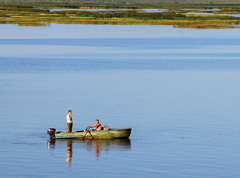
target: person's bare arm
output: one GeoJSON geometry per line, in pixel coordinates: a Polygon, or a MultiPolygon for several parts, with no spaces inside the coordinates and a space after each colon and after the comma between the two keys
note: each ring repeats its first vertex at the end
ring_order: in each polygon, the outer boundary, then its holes
{"type": "Polygon", "coordinates": [[[101,124],[96,124],[92,126],[87,126],[90,128],[97,127],[101,124]]]}

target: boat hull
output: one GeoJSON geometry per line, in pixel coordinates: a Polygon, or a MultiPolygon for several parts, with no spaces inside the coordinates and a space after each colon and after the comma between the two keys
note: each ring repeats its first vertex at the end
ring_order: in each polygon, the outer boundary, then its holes
{"type": "Polygon", "coordinates": [[[69,133],[67,132],[55,132],[55,138],[58,139],[114,139],[123,138],[127,138],[130,136],[131,132],[131,128],[128,128],[124,129],[112,129],[108,130],[94,131],[77,131],[69,133]]]}

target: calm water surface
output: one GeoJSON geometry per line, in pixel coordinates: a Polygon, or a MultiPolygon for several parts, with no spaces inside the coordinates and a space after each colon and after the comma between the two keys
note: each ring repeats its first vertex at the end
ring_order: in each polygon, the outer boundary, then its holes
{"type": "Polygon", "coordinates": [[[91,12],[104,11],[129,11],[134,10],[148,12],[166,12],[169,10],[167,9],[51,9],[49,10],[50,12],[59,11],[68,10],[87,11],[91,12]]]}
{"type": "Polygon", "coordinates": [[[0,105],[1,131],[0,150],[1,177],[138,177],[240,177],[240,135],[239,131],[240,99],[240,36],[239,29],[208,30],[178,29],[166,26],[59,25],[52,25],[48,27],[20,27],[12,25],[0,25],[0,105]],[[111,127],[116,128],[132,127],[132,134],[129,140],[97,141],[59,140],[52,142],[48,142],[47,128],[52,127],[62,131],[66,130],[66,117],[68,109],[73,109],[74,130],[80,130],[85,129],[87,125],[93,124],[98,117],[103,125],[107,124],[111,127]]]}

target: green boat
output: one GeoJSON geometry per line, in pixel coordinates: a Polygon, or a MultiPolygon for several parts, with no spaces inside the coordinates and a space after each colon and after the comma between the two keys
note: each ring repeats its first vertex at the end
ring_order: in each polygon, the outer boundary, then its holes
{"type": "Polygon", "coordinates": [[[91,130],[85,129],[87,130],[78,131],[74,131],[69,133],[67,132],[56,132],[56,129],[52,128],[49,128],[48,131],[49,137],[50,135],[50,139],[114,139],[125,138],[129,138],[129,137],[131,133],[131,128],[117,129],[110,129],[97,131],[91,130]]]}

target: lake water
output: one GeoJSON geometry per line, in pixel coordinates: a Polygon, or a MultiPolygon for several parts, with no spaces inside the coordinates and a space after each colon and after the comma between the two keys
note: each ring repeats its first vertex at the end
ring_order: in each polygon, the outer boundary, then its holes
{"type": "Polygon", "coordinates": [[[158,177],[240,177],[240,118],[240,36],[239,29],[207,29],[203,30],[174,28],[170,26],[140,26],[84,25],[59,25],[53,24],[48,27],[20,27],[12,25],[0,25],[0,88],[1,108],[0,177],[158,177]],[[97,117],[102,125],[108,124],[111,128],[123,128],[132,127],[132,133],[129,140],[95,141],[58,140],[54,143],[48,141],[47,129],[53,127],[62,131],[66,130],[66,116],[69,109],[73,111],[74,130],[81,130],[94,123],[97,117]]]}
{"type": "MultiPolygon", "coordinates": [[[[153,13],[162,12],[168,12],[168,9],[51,9],[48,11],[52,12],[57,11],[70,10],[87,11],[91,12],[104,11],[121,11],[136,10],[140,11],[153,13]]],[[[201,11],[201,13],[197,12],[189,12],[185,14],[196,15],[218,15],[225,16],[238,17],[236,18],[240,17],[240,14],[215,14],[212,12],[219,11],[222,9],[180,9],[183,10],[190,10],[201,11]]]]}
{"type": "Polygon", "coordinates": [[[59,11],[67,10],[82,11],[96,12],[101,11],[129,11],[134,10],[146,12],[168,12],[168,9],[86,9],[82,8],[80,9],[51,9],[49,10],[50,12],[59,11]]]}

